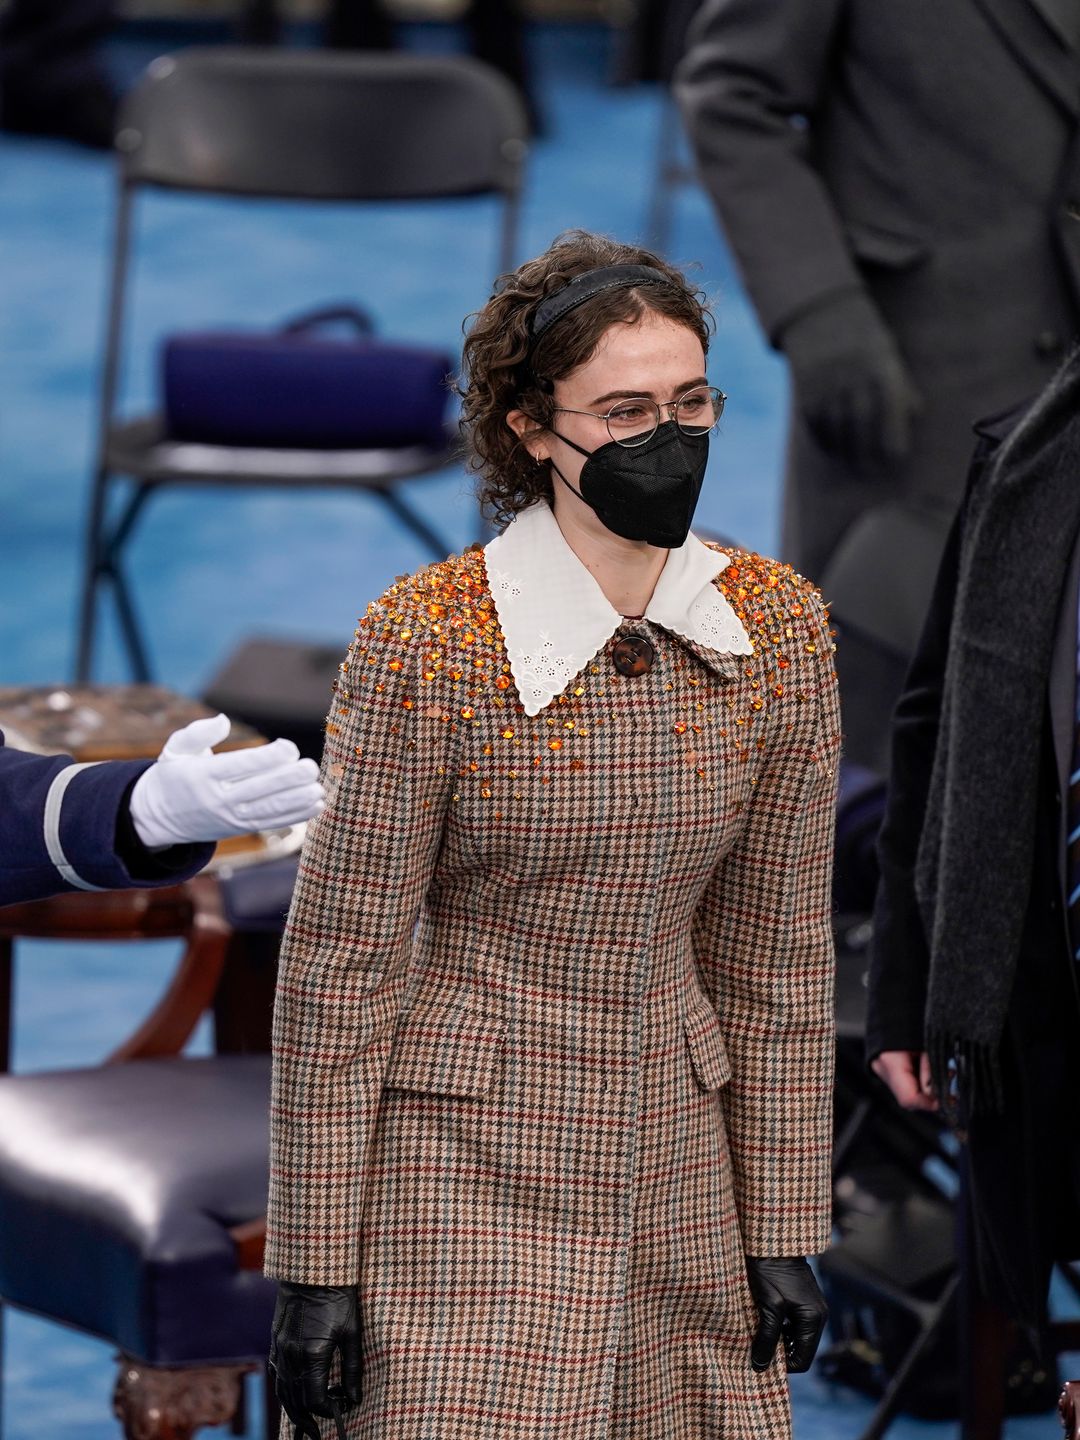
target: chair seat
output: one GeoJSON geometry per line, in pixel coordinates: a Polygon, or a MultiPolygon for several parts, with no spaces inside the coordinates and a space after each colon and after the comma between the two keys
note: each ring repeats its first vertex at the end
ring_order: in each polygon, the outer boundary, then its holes
{"type": "Polygon", "coordinates": [[[145,1060],[92,1069],[0,1078],[0,1295],[5,1301],[105,1338],[135,1357],[156,1365],[215,1364],[261,1360],[266,1353],[276,1287],[259,1273],[239,1270],[229,1228],[265,1214],[268,1183],[269,1056],[145,1060]]]}
{"type": "Polygon", "coordinates": [[[298,870],[298,855],[291,855],[223,873],[220,878],[225,917],[233,931],[245,933],[281,934],[290,904],[298,870]]]}
{"type": "Polygon", "coordinates": [[[402,479],[433,472],[455,463],[455,433],[448,430],[445,447],[414,446],[340,450],[241,447],[178,440],[168,437],[162,416],[145,416],[116,425],[110,430],[106,453],[107,469],[145,481],[263,486],[308,484],[329,487],[380,488],[402,479]]]}
{"type": "Polygon", "coordinates": [[[819,1272],[828,1282],[840,1284],[869,1299],[885,1295],[915,1314],[923,1315],[939,1301],[944,1283],[956,1267],[954,1207],[942,1200],[910,1193],[900,1199],[882,1202],[873,1213],[849,1213],[840,1238],[818,1259],[819,1272]]]}

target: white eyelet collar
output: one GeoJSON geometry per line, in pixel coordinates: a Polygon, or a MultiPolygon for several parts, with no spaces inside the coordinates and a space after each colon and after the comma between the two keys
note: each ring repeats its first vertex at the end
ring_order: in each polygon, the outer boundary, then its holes
{"type": "MultiPolygon", "coordinates": [[[[483,547],[489,584],[505,642],[508,661],[526,714],[532,716],[544,709],[601,649],[624,622],[565,539],[549,506],[541,501],[518,514],[503,533],[483,547]]],[[[754,646],[731,606],[711,582],[729,565],[729,556],[709,548],[692,533],[683,547],[671,550],[643,618],[696,645],[720,654],[751,655],[754,646]]]]}

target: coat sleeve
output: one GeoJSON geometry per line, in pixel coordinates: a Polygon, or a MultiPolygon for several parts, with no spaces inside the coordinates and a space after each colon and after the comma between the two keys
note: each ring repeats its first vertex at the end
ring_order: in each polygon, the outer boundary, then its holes
{"type": "Polygon", "coordinates": [[[865,1052],[869,1061],[885,1050],[920,1051],[925,1048],[924,1019],[929,971],[929,947],[915,892],[915,871],[937,745],[947,654],[955,602],[966,505],[958,513],[946,543],[924,627],[893,716],[887,806],[877,846],[880,874],[874,909],[865,1052]]]}
{"type": "Polygon", "coordinates": [[[745,1254],[757,1256],[795,1256],[823,1252],[830,1237],[834,952],[830,917],[832,864],[840,732],[833,646],[824,605],[815,590],[779,599],[787,611],[765,627],[760,644],[768,646],[787,631],[791,666],[773,674],[769,688],[782,690],[742,831],[712,879],[696,917],[695,952],[720,1020],[731,1060],[731,1080],[721,1092],[745,1254]]]}
{"type": "Polygon", "coordinates": [[[877,844],[880,876],[874,907],[865,1053],[869,1062],[884,1050],[920,1051],[925,1048],[925,1012],[930,964],[929,945],[915,890],[915,869],[925,818],[939,730],[943,691],[965,533],[974,497],[1000,449],[1026,413],[1032,401],[1027,401],[974,427],[977,438],[963,496],[946,542],[921,635],[893,716],[886,812],[877,844]]]}
{"type": "Polygon", "coordinates": [[[788,322],[834,293],[863,287],[832,200],[812,160],[815,118],[830,84],[845,0],[706,0],[691,31],[689,50],[677,73],[675,88],[703,181],[715,205],[764,329],[774,343],[788,322]]]}
{"type": "Polygon", "coordinates": [[[81,765],[68,756],[42,756],[7,747],[0,734],[0,904],[22,903],[67,890],[97,891],[174,884],[192,876],[206,864],[213,852],[213,845],[186,845],[152,853],[141,846],[126,821],[131,787],[150,762],[125,760],[81,765]]]}
{"type": "Polygon", "coordinates": [[[281,952],[273,1034],[274,1066],[271,1120],[271,1165],[266,1274],[298,1283],[342,1285],[358,1282],[359,1239],[368,1152],[395,1028],[405,995],[413,931],[437,858],[449,796],[447,748],[451,717],[419,685],[419,646],[395,599],[385,597],[365,615],[342,668],[326,728],[322,775],[328,798],[325,810],[309,828],[281,952]]]}

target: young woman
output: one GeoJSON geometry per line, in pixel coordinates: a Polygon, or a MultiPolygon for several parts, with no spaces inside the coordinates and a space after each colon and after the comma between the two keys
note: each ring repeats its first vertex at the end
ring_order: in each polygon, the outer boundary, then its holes
{"type": "Polygon", "coordinates": [[[833,961],[828,910],[838,726],[831,638],[819,594],[781,563],[704,544],[688,532],[723,396],[707,378],[708,313],[683,276],[651,253],[575,232],[504,280],[476,319],[465,346],[464,419],[483,500],[505,528],[490,544],[398,580],[361,620],[329,716],[323,774],[329,805],[309,833],[283,951],[278,998],[268,1273],[282,1281],[272,1343],[279,1395],[297,1433],[404,1440],[779,1440],[790,1428],[785,1369],[809,1366],[825,1311],[805,1258],[828,1243],[833,961]]]}

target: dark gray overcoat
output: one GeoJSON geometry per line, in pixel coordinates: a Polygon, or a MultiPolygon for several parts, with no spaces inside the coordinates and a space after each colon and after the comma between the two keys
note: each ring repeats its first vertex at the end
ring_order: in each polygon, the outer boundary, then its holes
{"type": "Polygon", "coordinates": [[[1054,503],[1080,467],[1076,420],[1065,433],[1053,429],[1057,416],[1080,414],[1080,355],[1077,351],[1027,425],[1026,452],[1009,439],[1021,416],[984,427],[967,498],[952,527],[922,637],[895,717],[887,815],[878,844],[881,873],[874,918],[866,1039],[868,1058],[893,1050],[921,1051],[956,1018],[950,1002],[944,1018],[939,1003],[959,960],[971,992],[965,1029],[974,1037],[986,1023],[986,1006],[1003,979],[1008,984],[1006,1014],[993,1050],[1002,1083],[1002,1105],[979,1104],[966,1125],[976,1248],[986,1289],[1013,1314],[1034,1325],[1042,1318],[1052,1260],[1080,1256],[1080,1154],[1071,1139],[1080,1129],[1080,1093],[1075,1080],[1075,1038],[1080,1021],[1080,983],[1067,923],[1069,792],[1075,742],[1080,584],[1080,502],[1054,503]],[[997,684],[969,689],[975,700],[958,723],[946,695],[966,654],[990,652],[971,635],[970,606],[957,596],[973,575],[1002,612],[989,665],[997,684]],[[1035,503],[1025,508],[1023,539],[1012,548],[1030,582],[1019,587],[993,523],[987,523],[987,495],[1016,492],[1019,475],[1035,503]],[[996,864],[979,855],[980,795],[991,795],[1017,853],[994,841],[996,864]],[[941,747],[972,758],[968,774],[939,792],[931,781],[941,747]],[[1009,616],[1021,615],[1021,682],[1007,686],[1009,616]],[[989,873],[999,899],[979,907],[985,918],[973,924],[965,908],[981,874],[989,873]],[[1031,775],[1019,804],[1008,793],[1009,775],[1031,775]],[[942,954],[959,930],[961,952],[942,954]]]}
{"type": "Polygon", "coordinates": [[[937,555],[963,488],[975,420],[1007,409],[1042,389],[1077,330],[1080,293],[1080,55],[1080,4],[1061,0],[704,0],[676,88],[703,174],[766,332],[774,340],[793,317],[834,293],[862,286],[889,324],[925,403],[908,458],[873,477],[855,473],[819,449],[797,415],[792,420],[781,554],[829,591],[827,565],[840,540],[865,508],[895,501],[918,518],[907,530],[928,550],[906,583],[929,592],[937,555]]]}

